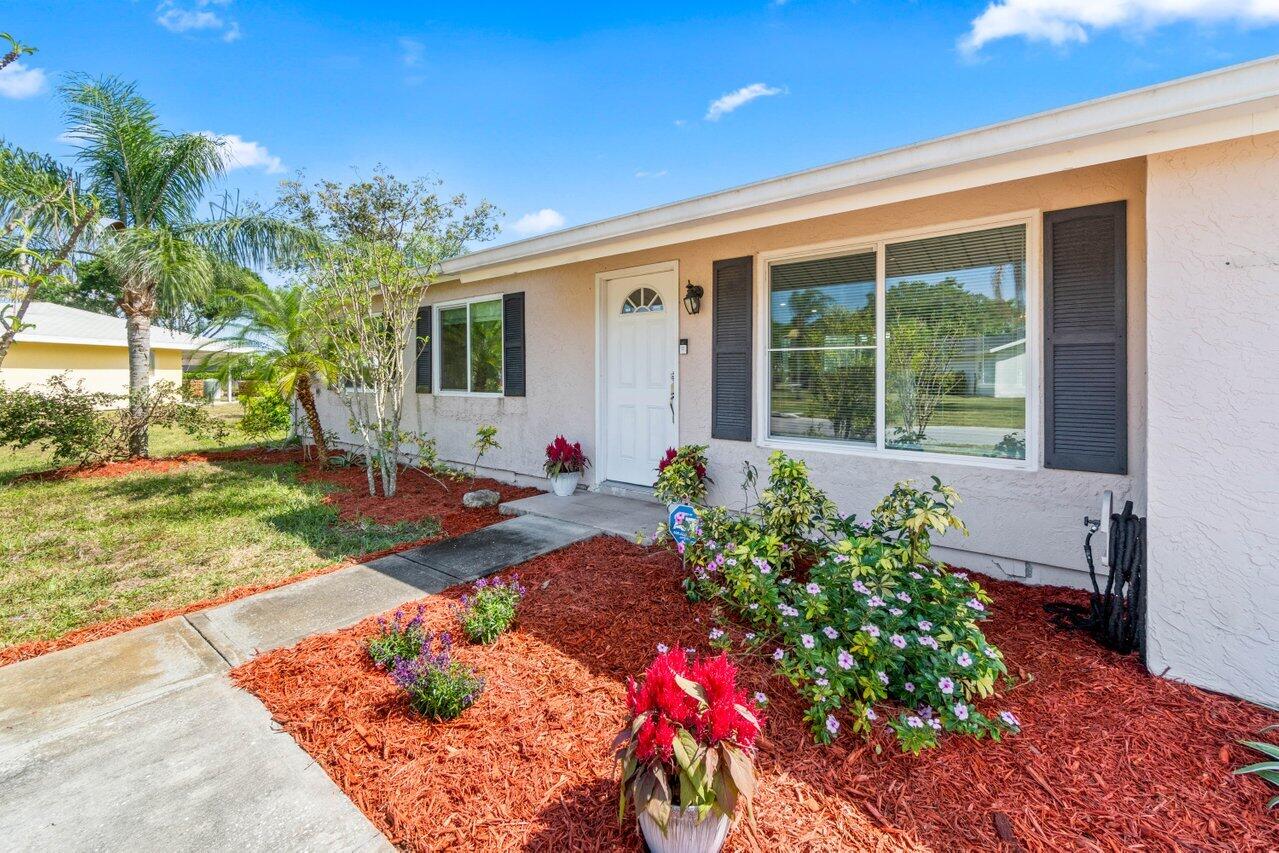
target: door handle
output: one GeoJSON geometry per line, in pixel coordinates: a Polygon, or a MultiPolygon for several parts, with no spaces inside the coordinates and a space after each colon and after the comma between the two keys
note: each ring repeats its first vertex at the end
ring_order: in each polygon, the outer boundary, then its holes
{"type": "Polygon", "coordinates": [[[670,375],[670,381],[669,404],[673,425],[675,422],[675,410],[674,406],[675,396],[675,375],[673,370],[670,375]]]}

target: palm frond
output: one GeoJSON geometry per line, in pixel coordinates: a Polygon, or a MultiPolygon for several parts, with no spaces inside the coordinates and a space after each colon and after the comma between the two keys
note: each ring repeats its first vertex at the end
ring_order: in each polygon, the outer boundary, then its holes
{"type": "Polygon", "coordinates": [[[70,77],[60,90],[66,105],[65,116],[70,126],[67,135],[79,149],[77,158],[95,194],[102,199],[106,212],[128,226],[147,223],[143,215],[154,206],[148,193],[156,187],[147,177],[156,171],[165,139],[158,125],[158,119],[151,103],[137,93],[135,85],[113,77],[94,78],[81,74],[70,77]]]}
{"type": "Polygon", "coordinates": [[[141,222],[174,224],[189,221],[198,205],[218,179],[224,175],[226,168],[222,141],[199,132],[162,137],[155,167],[149,174],[139,177],[146,182],[144,193],[151,207],[142,212],[141,222]]]}
{"type": "Polygon", "coordinates": [[[109,241],[102,249],[100,255],[108,268],[122,284],[126,301],[132,296],[155,305],[195,301],[208,294],[212,286],[215,259],[203,248],[166,229],[130,228],[112,234],[109,241]]]}
{"type": "Polygon", "coordinates": [[[251,213],[246,215],[232,215],[209,221],[187,223],[178,229],[183,237],[205,248],[217,257],[247,266],[259,266],[267,263],[287,261],[298,258],[316,250],[323,241],[314,231],[264,213],[251,213]]]}

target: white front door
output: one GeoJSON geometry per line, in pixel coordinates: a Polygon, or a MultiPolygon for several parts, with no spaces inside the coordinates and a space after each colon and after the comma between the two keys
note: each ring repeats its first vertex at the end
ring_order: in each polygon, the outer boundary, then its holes
{"type": "Polygon", "coordinates": [[[668,447],[676,446],[678,316],[677,279],[674,270],[607,279],[603,310],[606,314],[605,327],[604,391],[605,479],[650,487],[656,478],[656,466],[668,447]]]}

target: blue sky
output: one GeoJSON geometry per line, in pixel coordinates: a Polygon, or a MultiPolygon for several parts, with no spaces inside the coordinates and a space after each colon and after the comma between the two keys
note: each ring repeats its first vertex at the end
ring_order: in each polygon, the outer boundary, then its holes
{"type": "Polygon", "coordinates": [[[55,87],[63,72],[113,73],[137,81],[170,128],[235,136],[239,160],[226,185],[268,203],[280,178],[303,168],[309,177],[344,178],[381,162],[400,176],[437,173],[448,189],[491,200],[508,214],[503,241],[557,225],[572,225],[1279,52],[1279,0],[1000,0],[988,2],[854,2],[843,0],[608,4],[248,2],[244,0],[119,0],[19,2],[2,0],[0,26],[41,51],[0,75],[0,135],[26,147],[66,154],[55,87]]]}

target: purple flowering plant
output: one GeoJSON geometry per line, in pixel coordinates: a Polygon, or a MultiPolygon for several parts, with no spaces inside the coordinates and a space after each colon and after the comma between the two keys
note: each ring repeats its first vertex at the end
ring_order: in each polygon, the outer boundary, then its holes
{"type": "Polygon", "coordinates": [[[465,636],[473,643],[488,644],[494,642],[503,633],[510,629],[516,620],[519,605],[527,591],[516,574],[507,579],[498,578],[477,580],[472,592],[461,598],[456,609],[465,636]]]}
{"type": "Polygon", "coordinates": [[[454,719],[474,703],[484,688],[484,681],[469,667],[452,659],[452,641],[448,632],[442,633],[437,639],[427,631],[417,656],[397,658],[390,668],[391,677],[398,686],[404,690],[413,709],[422,716],[435,721],[454,719]]]}
{"type": "Polygon", "coordinates": [[[418,657],[427,635],[423,627],[424,606],[419,605],[411,611],[407,611],[403,608],[397,609],[390,618],[378,617],[377,621],[378,631],[367,641],[367,650],[375,665],[380,669],[390,669],[397,659],[418,657]]]}

